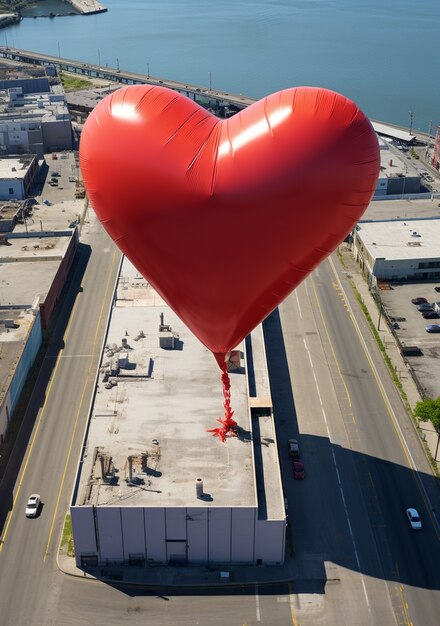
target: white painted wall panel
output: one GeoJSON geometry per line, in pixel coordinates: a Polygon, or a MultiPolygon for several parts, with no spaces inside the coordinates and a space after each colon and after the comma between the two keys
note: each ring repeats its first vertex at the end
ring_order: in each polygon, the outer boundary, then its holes
{"type": "Polygon", "coordinates": [[[131,554],[146,554],[145,533],[143,509],[137,508],[122,507],[121,510],[124,556],[125,560],[129,560],[131,554]]]}
{"type": "Polygon", "coordinates": [[[124,558],[122,539],[121,510],[119,507],[96,507],[99,537],[100,559],[117,560],[123,560],[124,558]]]}
{"type": "Polygon", "coordinates": [[[81,563],[80,562],[81,553],[98,553],[96,542],[95,530],[92,507],[80,506],[82,507],[71,507],[70,511],[72,522],[72,526],[77,564],[81,563]]]}
{"type": "Polygon", "coordinates": [[[255,528],[255,560],[261,559],[263,562],[276,563],[280,563],[284,562],[285,543],[285,521],[279,521],[257,520],[255,528]]]}
{"type": "Polygon", "coordinates": [[[188,562],[206,562],[208,558],[208,508],[187,508],[187,525],[188,547],[188,562]]]}
{"type": "Polygon", "coordinates": [[[231,508],[219,508],[211,507],[208,511],[208,520],[209,526],[208,545],[209,549],[208,558],[210,562],[229,562],[231,558],[231,508]]]}
{"type": "Polygon", "coordinates": [[[162,508],[148,508],[144,509],[145,526],[147,553],[147,558],[155,561],[162,562],[166,562],[165,526],[165,510],[162,508]]]}
{"type": "Polygon", "coordinates": [[[187,538],[186,531],[186,508],[165,508],[166,514],[166,540],[185,540],[185,542],[187,538]]]}
{"type": "Polygon", "coordinates": [[[256,513],[256,509],[248,508],[234,508],[232,511],[232,541],[231,558],[232,562],[254,562],[254,522],[256,513]]]}

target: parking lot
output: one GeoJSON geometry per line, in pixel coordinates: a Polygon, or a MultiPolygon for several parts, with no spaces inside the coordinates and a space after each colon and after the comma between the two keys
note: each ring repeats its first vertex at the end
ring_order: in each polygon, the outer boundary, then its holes
{"type": "Polygon", "coordinates": [[[412,299],[418,297],[426,298],[430,304],[440,300],[440,292],[435,291],[434,287],[440,286],[440,281],[436,283],[427,283],[392,285],[391,289],[379,290],[384,309],[388,316],[395,319],[399,326],[395,331],[400,341],[403,346],[418,346],[423,354],[419,356],[410,356],[404,357],[415,372],[421,386],[429,397],[435,398],[440,396],[440,333],[429,334],[425,329],[429,324],[440,324],[440,319],[424,319],[421,312],[417,311],[417,306],[411,303],[412,299]]]}

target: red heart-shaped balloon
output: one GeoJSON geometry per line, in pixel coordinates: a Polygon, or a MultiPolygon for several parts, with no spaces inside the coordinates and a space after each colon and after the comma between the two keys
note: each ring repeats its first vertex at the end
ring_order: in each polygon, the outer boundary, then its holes
{"type": "Polygon", "coordinates": [[[374,193],[379,169],[378,141],[369,121],[353,102],[334,92],[316,88],[293,88],[268,96],[227,120],[220,120],[188,98],[168,89],[143,85],[124,88],[106,97],[88,117],[81,136],[80,159],[85,186],[97,215],[118,246],[199,339],[214,353],[219,363],[260,322],[343,240],[359,219],[374,193]]]}

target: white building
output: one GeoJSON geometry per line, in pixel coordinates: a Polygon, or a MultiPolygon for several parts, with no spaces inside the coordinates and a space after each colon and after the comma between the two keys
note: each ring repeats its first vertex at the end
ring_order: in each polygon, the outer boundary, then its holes
{"type": "Polygon", "coordinates": [[[396,281],[436,281],[440,279],[440,218],[432,219],[380,221],[372,222],[361,222],[354,231],[353,246],[354,255],[363,270],[373,283],[377,280],[396,281]]]}
{"type": "Polygon", "coordinates": [[[0,200],[22,200],[26,198],[30,191],[38,175],[38,164],[37,157],[33,155],[27,155],[27,156],[11,158],[0,158],[0,200]]]}
{"type": "Polygon", "coordinates": [[[190,332],[154,291],[136,272],[131,264],[125,259],[110,321],[94,404],[89,420],[71,506],[71,514],[77,566],[88,567],[118,562],[135,563],[161,563],[178,562],[214,564],[247,563],[280,564],[284,562],[286,519],[262,330],[259,326],[251,335],[252,350],[247,355],[243,345],[236,354],[238,370],[230,374],[232,404],[240,429],[237,438],[229,438],[225,444],[206,430],[218,426],[217,418],[222,416],[224,402],[219,368],[212,355],[190,332]],[[176,350],[162,349],[158,341],[161,312],[174,334],[176,350]],[[252,358],[252,391],[249,397],[247,358],[252,358]]]}
{"type": "Polygon", "coordinates": [[[64,92],[61,85],[50,86],[47,78],[0,81],[0,154],[18,154],[29,153],[36,154],[41,160],[46,152],[66,150],[71,150],[73,146],[70,115],[68,111],[64,92]]]}

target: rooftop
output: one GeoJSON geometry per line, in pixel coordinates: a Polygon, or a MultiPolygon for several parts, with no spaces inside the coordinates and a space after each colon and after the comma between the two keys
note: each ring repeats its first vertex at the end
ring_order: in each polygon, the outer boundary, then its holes
{"type": "MultiPolygon", "coordinates": [[[[10,380],[15,372],[15,368],[22,354],[24,342],[31,327],[36,317],[29,308],[24,310],[17,309],[13,310],[0,309],[0,357],[1,361],[0,372],[0,405],[9,386],[10,380]]],[[[3,286],[0,281],[0,293],[3,294],[3,286]]]]}
{"type": "Polygon", "coordinates": [[[400,220],[360,223],[358,227],[358,233],[369,252],[374,259],[394,260],[413,259],[440,259],[440,219],[430,219],[428,220],[400,220]]]}
{"type": "Polygon", "coordinates": [[[34,157],[32,156],[26,156],[22,157],[16,157],[0,158],[0,179],[21,179],[25,176],[34,157]]]}
{"type": "MultiPolygon", "coordinates": [[[[237,438],[229,438],[225,444],[206,430],[218,426],[216,419],[222,416],[224,402],[219,369],[210,351],[199,342],[128,261],[124,259],[117,291],[117,298],[112,311],[88,435],[75,504],[155,507],[210,506],[258,506],[249,404],[247,374],[244,366],[230,373],[232,409],[241,429],[237,438]],[[160,313],[173,332],[178,334],[177,350],[159,348],[160,313]],[[198,477],[203,479],[205,498],[197,500],[195,482],[198,477]],[[133,468],[132,485],[128,483],[130,462],[133,468]],[[112,372],[104,383],[105,371],[113,368],[112,372]],[[102,480],[101,455],[106,479],[102,480]],[[118,360],[120,369],[119,375],[115,375],[118,360]]],[[[283,518],[281,488],[272,464],[264,476],[266,488],[272,487],[271,479],[277,488],[271,489],[268,505],[271,514],[283,518]]],[[[278,463],[273,419],[269,415],[263,418],[260,435],[272,443],[263,453],[263,462],[278,463]]],[[[262,365],[256,360],[255,379],[263,397],[262,404],[270,404],[268,384],[263,382],[262,365]]],[[[260,340],[256,335],[254,353],[258,352],[258,344],[260,340]]],[[[244,345],[239,349],[244,356],[244,345]]]]}

